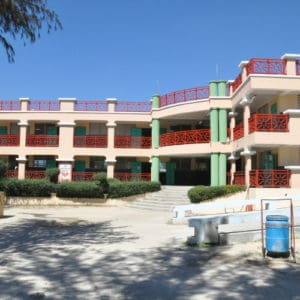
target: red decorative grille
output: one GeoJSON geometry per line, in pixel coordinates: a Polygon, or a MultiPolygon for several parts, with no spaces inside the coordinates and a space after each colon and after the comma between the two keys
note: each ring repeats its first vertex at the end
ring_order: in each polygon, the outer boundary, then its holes
{"type": "Polygon", "coordinates": [[[235,91],[242,83],[242,73],[240,73],[232,84],[232,92],[236,92],[235,91]]]}
{"type": "Polygon", "coordinates": [[[250,172],[250,186],[253,187],[261,187],[259,186],[271,188],[282,187],[290,187],[290,174],[291,174],[290,170],[253,170],[251,171],[250,172]]]}
{"type": "Polygon", "coordinates": [[[74,147],[88,147],[103,148],[107,147],[107,136],[74,136],[74,147]]]}
{"type": "Polygon", "coordinates": [[[92,177],[97,173],[95,172],[72,172],[72,181],[88,181],[92,180],[92,177]]]}
{"type": "Polygon", "coordinates": [[[116,136],[115,139],[115,148],[151,148],[151,137],[145,137],[127,136],[116,136]]]}
{"type": "Polygon", "coordinates": [[[296,75],[300,75],[300,60],[296,60],[296,75]]]}
{"type": "Polygon", "coordinates": [[[20,136],[18,135],[0,135],[0,146],[18,146],[20,142],[20,136]]]}
{"type": "Polygon", "coordinates": [[[21,105],[20,101],[16,100],[10,100],[12,101],[4,100],[0,100],[0,111],[20,111],[21,109],[21,105]]]}
{"type": "Polygon", "coordinates": [[[26,138],[26,146],[41,147],[57,147],[59,144],[59,136],[53,135],[28,135],[26,138]]]}
{"type": "Polygon", "coordinates": [[[210,142],[210,130],[208,129],[196,129],[198,130],[194,130],[180,131],[167,133],[160,135],[160,145],[161,147],[165,146],[178,145],[187,144],[208,143],[210,142]]]}
{"type": "Polygon", "coordinates": [[[48,101],[44,100],[40,101],[36,100],[31,100],[29,104],[29,110],[34,111],[59,111],[60,109],[60,105],[59,101],[48,101]]]}
{"type": "Polygon", "coordinates": [[[151,179],[151,173],[125,173],[121,172],[123,173],[114,173],[114,178],[116,178],[122,181],[150,181],[151,179]]]}
{"type": "Polygon", "coordinates": [[[108,109],[108,105],[106,101],[93,101],[77,100],[75,104],[75,111],[107,111],[108,109]]]}
{"type": "Polygon", "coordinates": [[[254,131],[271,132],[288,132],[289,115],[287,114],[253,114],[249,119],[249,133],[256,132],[254,131]]]}
{"type": "Polygon", "coordinates": [[[46,171],[34,170],[26,170],[25,173],[25,178],[28,179],[42,179],[46,178],[46,171]]]}
{"type": "Polygon", "coordinates": [[[205,99],[209,98],[209,86],[205,86],[203,87],[199,87],[187,89],[182,90],[173,92],[160,96],[160,107],[166,106],[178,103],[196,100],[205,99]]]}
{"type": "Polygon", "coordinates": [[[233,183],[237,185],[245,185],[245,172],[243,171],[238,171],[234,173],[234,178],[233,183]]]}
{"type": "Polygon", "coordinates": [[[285,74],[285,68],[286,64],[285,60],[278,59],[258,58],[252,58],[246,66],[246,69],[247,75],[252,74],[285,74]]]}
{"type": "Polygon", "coordinates": [[[147,112],[151,111],[152,107],[152,103],[150,102],[138,102],[118,101],[115,108],[115,111],[120,112],[147,112]]]}
{"type": "Polygon", "coordinates": [[[244,130],[243,123],[239,123],[238,126],[237,124],[233,130],[233,136],[234,140],[236,140],[242,138],[244,135],[244,130]]]}
{"type": "Polygon", "coordinates": [[[18,170],[7,170],[6,173],[6,177],[9,178],[17,178],[18,176],[18,170]]]}

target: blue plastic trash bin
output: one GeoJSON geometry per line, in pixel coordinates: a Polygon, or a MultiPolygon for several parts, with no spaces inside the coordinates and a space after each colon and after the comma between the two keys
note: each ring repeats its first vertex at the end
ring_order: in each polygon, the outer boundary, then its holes
{"type": "Polygon", "coordinates": [[[287,216],[281,215],[269,215],[267,216],[266,217],[266,249],[269,254],[285,254],[289,252],[289,219],[287,216]]]}

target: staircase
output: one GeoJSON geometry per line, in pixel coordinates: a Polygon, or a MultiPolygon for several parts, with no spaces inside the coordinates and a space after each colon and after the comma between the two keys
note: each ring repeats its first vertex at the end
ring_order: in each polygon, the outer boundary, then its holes
{"type": "Polygon", "coordinates": [[[160,191],[146,194],[145,196],[135,201],[129,203],[125,206],[128,207],[138,209],[156,211],[171,211],[177,205],[181,205],[190,204],[190,200],[188,198],[187,193],[191,186],[162,186],[160,191]]]}

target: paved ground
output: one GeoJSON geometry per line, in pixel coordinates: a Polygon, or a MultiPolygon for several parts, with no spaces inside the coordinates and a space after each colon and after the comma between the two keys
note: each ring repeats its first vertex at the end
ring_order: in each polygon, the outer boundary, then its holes
{"type": "MultiPolygon", "coordinates": [[[[166,222],[172,216],[168,213],[155,213],[121,207],[78,207],[76,208],[11,208],[5,210],[5,214],[10,217],[0,219],[0,299],[98,299],[103,300],[126,299],[255,299],[300,299],[300,265],[290,263],[281,259],[263,260],[260,254],[260,243],[252,243],[232,246],[203,248],[189,248],[184,245],[187,236],[192,234],[192,229],[184,225],[170,225],[166,222]]],[[[300,252],[296,253],[300,262],[300,252]]],[[[300,248],[299,238],[296,246],[300,248]]]]}

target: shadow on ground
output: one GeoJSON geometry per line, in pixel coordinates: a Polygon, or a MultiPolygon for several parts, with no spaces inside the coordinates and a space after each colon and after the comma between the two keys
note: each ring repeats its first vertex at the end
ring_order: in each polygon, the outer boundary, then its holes
{"type": "Polygon", "coordinates": [[[283,268],[276,269],[258,259],[250,260],[244,256],[234,257],[222,254],[223,250],[228,248],[217,247],[200,249],[182,246],[178,247],[171,240],[161,247],[142,250],[135,250],[134,243],[138,238],[125,227],[116,227],[110,222],[92,224],[74,220],[70,222],[50,221],[32,219],[21,223],[1,227],[0,244],[0,299],[98,299],[102,300],[123,299],[225,299],[299,299],[300,289],[298,282],[300,277],[299,265],[285,264],[283,268]],[[117,246],[127,243],[128,250],[121,250],[117,246]]]}

